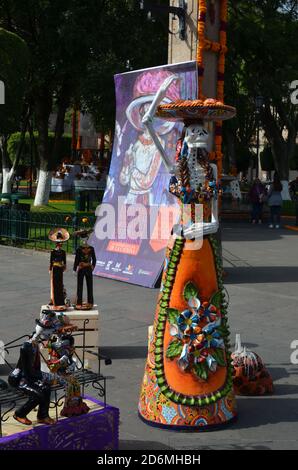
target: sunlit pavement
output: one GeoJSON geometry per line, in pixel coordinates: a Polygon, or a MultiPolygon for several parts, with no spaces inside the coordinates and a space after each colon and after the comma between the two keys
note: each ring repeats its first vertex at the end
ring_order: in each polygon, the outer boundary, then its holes
{"type": "MultiPolygon", "coordinates": [[[[271,372],[275,382],[275,394],[271,397],[238,399],[239,420],[228,428],[206,433],[171,432],[150,427],[140,421],[137,415],[138,396],[147,352],[147,328],[152,323],[158,291],[99,278],[94,279],[95,298],[100,310],[100,341],[103,354],[112,357],[112,366],[103,366],[103,373],[108,376],[107,387],[107,402],[118,407],[121,413],[120,444],[122,449],[281,449],[298,449],[298,365],[291,364],[290,359],[292,351],[290,345],[298,336],[298,232],[282,229],[270,229],[266,226],[237,222],[223,225],[223,252],[226,275],[225,282],[230,298],[229,319],[233,344],[235,333],[240,333],[244,343],[261,355],[271,372]]],[[[0,246],[0,339],[6,341],[31,331],[40,308],[49,298],[49,276],[48,272],[49,254],[0,246]]],[[[70,255],[68,270],[65,276],[65,283],[70,297],[74,296],[76,279],[72,272],[73,259],[70,255]]],[[[4,376],[6,370],[0,367],[0,375],[4,376]]],[[[16,354],[10,358],[16,360],[16,354]]]]}

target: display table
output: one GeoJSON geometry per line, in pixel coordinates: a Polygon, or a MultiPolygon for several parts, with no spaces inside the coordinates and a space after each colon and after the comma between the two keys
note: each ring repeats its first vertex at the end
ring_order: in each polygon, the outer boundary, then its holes
{"type": "MultiPolygon", "coordinates": [[[[68,418],[59,418],[57,424],[50,426],[36,424],[36,412],[31,412],[28,416],[33,422],[33,426],[26,426],[19,423],[13,419],[12,414],[4,424],[3,429],[3,436],[0,440],[0,451],[7,450],[117,450],[119,442],[119,409],[102,403],[92,397],[85,397],[85,401],[90,409],[89,413],[80,416],[68,418]]],[[[55,410],[51,409],[50,414],[55,419],[55,410]]]]}
{"type": "MultiPolygon", "coordinates": [[[[76,310],[72,307],[70,307],[64,312],[70,320],[70,323],[78,327],[78,331],[73,334],[75,341],[76,353],[83,362],[83,355],[82,348],[84,344],[84,328],[85,330],[85,348],[94,352],[94,353],[98,353],[99,343],[99,312],[96,304],[91,310],[76,310]]],[[[92,367],[93,364],[98,361],[97,357],[89,353],[85,352],[84,364],[85,368],[92,367]]],[[[49,305],[42,305],[40,313],[45,309],[49,309],[49,305]]]]}
{"type": "Polygon", "coordinates": [[[72,181],[71,181],[67,178],[62,179],[60,178],[55,178],[53,177],[51,181],[51,192],[54,193],[60,193],[65,192],[71,190],[72,185],[72,181]]]}
{"type": "Polygon", "coordinates": [[[73,185],[76,174],[80,173],[81,169],[80,165],[67,165],[68,171],[65,175],[63,179],[61,178],[52,177],[51,184],[51,192],[55,193],[59,193],[69,191],[73,188],[73,185]]]}
{"type": "Polygon", "coordinates": [[[76,191],[93,190],[100,190],[104,189],[105,185],[105,181],[99,180],[101,181],[95,180],[82,179],[80,180],[74,180],[74,187],[76,191]]]}

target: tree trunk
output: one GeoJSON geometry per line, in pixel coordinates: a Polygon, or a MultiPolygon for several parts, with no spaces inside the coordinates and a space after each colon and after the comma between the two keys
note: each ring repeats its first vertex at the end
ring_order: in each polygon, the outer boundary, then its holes
{"type": "Polygon", "coordinates": [[[13,168],[7,168],[3,167],[2,172],[2,193],[8,193],[10,194],[12,190],[12,184],[15,172],[14,173],[13,168]]]}
{"type": "Polygon", "coordinates": [[[20,160],[23,148],[25,141],[25,137],[29,118],[30,110],[28,109],[24,118],[22,125],[20,140],[17,152],[13,164],[11,161],[8,154],[7,147],[9,136],[2,136],[1,141],[2,167],[2,193],[11,193],[13,180],[20,160]]]}
{"type": "Polygon", "coordinates": [[[2,188],[1,192],[4,193],[11,193],[12,186],[12,182],[14,175],[14,170],[8,155],[7,148],[8,136],[2,136],[1,141],[2,166],[2,188]]]}
{"type": "Polygon", "coordinates": [[[38,152],[40,162],[38,184],[34,204],[34,206],[47,205],[49,200],[50,193],[52,172],[56,164],[59,151],[64,130],[65,114],[70,101],[70,86],[66,77],[60,91],[60,95],[58,101],[58,109],[55,128],[55,138],[52,153],[49,153],[48,128],[49,117],[50,113],[49,102],[40,102],[37,106],[37,115],[39,138],[38,152]]]}
{"type": "Polygon", "coordinates": [[[50,190],[51,186],[51,182],[52,172],[48,170],[40,168],[39,171],[37,188],[34,202],[34,206],[36,206],[47,205],[49,201],[50,190]]]}
{"type": "Polygon", "coordinates": [[[291,129],[287,128],[288,132],[287,139],[284,138],[283,133],[284,126],[279,127],[276,120],[272,113],[272,109],[270,104],[266,103],[263,115],[263,122],[266,136],[271,146],[275,168],[283,185],[283,190],[282,194],[283,200],[290,200],[290,196],[288,187],[289,171],[289,164],[291,156],[294,151],[296,137],[295,132],[292,132],[291,129]]]}
{"type": "Polygon", "coordinates": [[[49,150],[48,127],[50,112],[51,112],[52,102],[47,89],[42,96],[38,97],[36,103],[36,121],[38,132],[38,137],[39,172],[38,183],[34,202],[34,206],[47,205],[49,200],[50,191],[51,173],[49,170],[49,150]]]}

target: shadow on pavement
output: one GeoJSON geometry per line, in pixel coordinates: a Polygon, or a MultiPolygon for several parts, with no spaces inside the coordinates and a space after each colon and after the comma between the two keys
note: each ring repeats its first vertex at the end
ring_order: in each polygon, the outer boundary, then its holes
{"type": "Polygon", "coordinates": [[[224,284],[241,284],[254,283],[252,284],[261,283],[277,283],[298,282],[298,268],[294,266],[267,266],[257,267],[225,267],[225,271],[227,275],[224,280],[224,284]]]}
{"type": "Polygon", "coordinates": [[[275,384],[274,387],[275,392],[274,393],[275,396],[298,395],[298,386],[294,385],[286,384],[275,384]]]}
{"type": "Polygon", "coordinates": [[[235,429],[257,428],[259,426],[264,426],[269,424],[290,423],[298,423],[298,398],[279,398],[275,395],[274,397],[270,397],[266,396],[262,397],[237,397],[238,414],[238,420],[234,425],[235,429]]]}
{"type": "Polygon", "coordinates": [[[223,241],[242,241],[240,242],[250,241],[252,242],[264,240],[276,240],[280,239],[285,236],[294,236],[298,237],[298,232],[282,228],[278,229],[269,229],[267,224],[257,225],[252,226],[249,223],[245,224],[241,223],[234,222],[236,223],[223,223],[222,236],[223,241]]]}
{"type": "Polygon", "coordinates": [[[101,350],[101,354],[109,357],[113,360],[118,359],[129,359],[144,358],[144,360],[147,356],[147,346],[112,346],[108,347],[102,347],[101,350]]]}

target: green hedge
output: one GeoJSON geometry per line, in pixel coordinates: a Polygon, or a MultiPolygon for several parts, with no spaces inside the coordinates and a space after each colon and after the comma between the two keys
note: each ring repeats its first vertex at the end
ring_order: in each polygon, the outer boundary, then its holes
{"type": "MultiPolygon", "coordinates": [[[[53,163],[54,169],[65,157],[69,157],[71,154],[71,145],[72,139],[71,135],[66,134],[62,138],[59,154],[55,156],[55,160],[53,163]]],[[[8,151],[11,161],[14,161],[17,153],[20,141],[21,133],[17,132],[10,136],[8,143],[8,151]]],[[[22,152],[20,163],[21,166],[30,167],[31,162],[30,145],[30,137],[29,133],[26,133],[25,142],[22,152]]],[[[54,144],[54,133],[49,132],[49,148],[51,152],[54,144]]],[[[37,144],[38,142],[38,133],[34,131],[34,136],[37,144]]],[[[33,162],[36,163],[35,161],[34,152],[33,155],[33,162]]]]}

